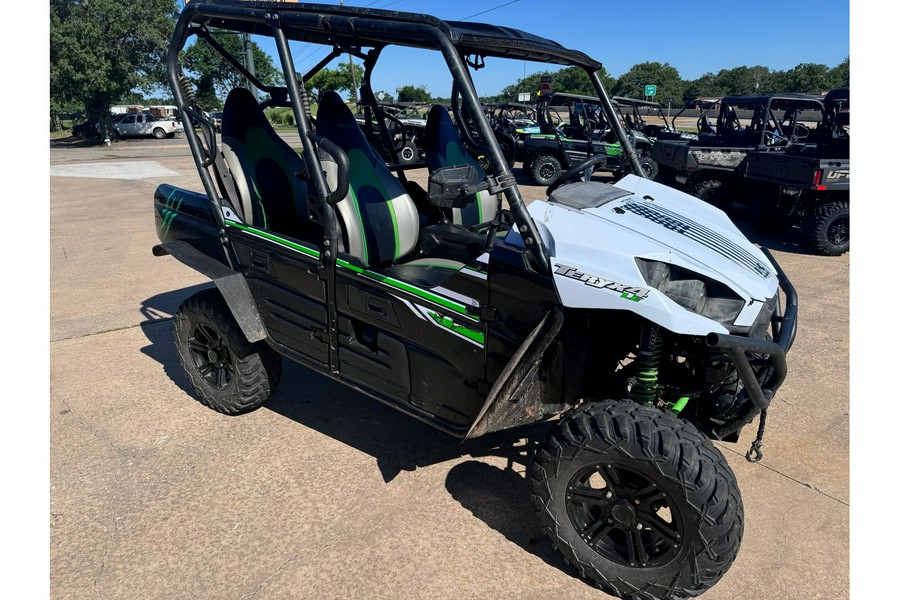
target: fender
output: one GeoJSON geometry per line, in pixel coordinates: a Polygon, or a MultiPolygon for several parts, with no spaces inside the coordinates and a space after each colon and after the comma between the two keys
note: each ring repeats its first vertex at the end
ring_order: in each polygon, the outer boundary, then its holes
{"type": "Polygon", "coordinates": [[[544,417],[543,403],[538,376],[540,369],[541,357],[559,333],[564,321],[563,311],[558,307],[553,307],[528,336],[503,370],[492,388],[481,410],[464,437],[470,439],[491,432],[539,421],[544,417]]]}
{"type": "Polygon", "coordinates": [[[233,316],[247,339],[252,343],[262,341],[268,337],[266,329],[246,279],[243,274],[233,270],[224,264],[209,256],[202,253],[183,240],[176,240],[153,246],[153,255],[158,256],[172,255],[178,261],[210,278],[217,287],[224,298],[233,316]]]}

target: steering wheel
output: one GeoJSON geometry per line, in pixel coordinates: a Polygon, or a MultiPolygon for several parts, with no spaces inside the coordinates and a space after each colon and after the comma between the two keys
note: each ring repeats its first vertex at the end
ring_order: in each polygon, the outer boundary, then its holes
{"type": "Polygon", "coordinates": [[[591,156],[569,169],[546,188],[546,193],[549,198],[559,187],[574,182],[577,178],[581,177],[583,173],[586,169],[606,160],[607,156],[601,153],[591,156]]]}
{"type": "Polygon", "coordinates": [[[394,151],[398,151],[406,145],[407,139],[405,127],[401,121],[396,117],[385,112],[382,112],[382,115],[385,119],[388,135],[394,151]]]}

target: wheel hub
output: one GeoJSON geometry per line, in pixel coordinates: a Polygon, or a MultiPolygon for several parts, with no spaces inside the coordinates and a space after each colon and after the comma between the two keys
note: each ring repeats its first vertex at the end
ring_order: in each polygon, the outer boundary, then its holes
{"type": "Polygon", "coordinates": [[[611,513],[613,518],[618,524],[629,527],[635,525],[636,512],[631,503],[626,500],[623,500],[613,506],[611,513]]]}
{"type": "Polygon", "coordinates": [[[234,377],[234,364],[232,356],[218,331],[213,327],[204,323],[197,323],[192,327],[188,343],[193,365],[201,377],[212,387],[219,390],[223,390],[229,387],[234,377]]]}

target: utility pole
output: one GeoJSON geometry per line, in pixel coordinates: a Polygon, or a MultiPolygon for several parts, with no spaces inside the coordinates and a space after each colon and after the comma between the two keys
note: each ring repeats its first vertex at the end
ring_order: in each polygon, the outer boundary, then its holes
{"type": "MultiPolygon", "coordinates": [[[[352,84],[351,95],[354,105],[358,105],[357,91],[357,87],[358,89],[352,58],[352,54],[348,53],[348,59],[351,77],[352,84]]],[[[345,0],[340,0],[340,5],[343,6],[345,0]]]]}
{"type": "MultiPolygon", "coordinates": [[[[245,67],[249,73],[255,76],[255,66],[251,42],[249,34],[245,33],[241,33],[245,57],[245,67]]],[[[258,100],[258,91],[256,87],[248,77],[247,80],[247,86],[254,98],[258,100]]]]}

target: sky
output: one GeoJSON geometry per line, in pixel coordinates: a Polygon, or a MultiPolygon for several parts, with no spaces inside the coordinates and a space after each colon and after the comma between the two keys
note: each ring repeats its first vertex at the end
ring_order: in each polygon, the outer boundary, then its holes
{"type": "MultiPolygon", "coordinates": [[[[801,63],[818,63],[834,67],[850,55],[850,0],[757,0],[753,2],[690,3],[654,0],[610,3],[582,0],[572,0],[566,3],[543,0],[345,0],[347,6],[379,8],[429,14],[445,20],[464,20],[508,26],[548,38],[599,60],[613,77],[620,77],[635,64],[652,61],[667,63],[676,68],[684,80],[695,79],[706,73],[743,66],[763,65],[774,70],[787,70],[801,63]]],[[[396,48],[385,52],[373,75],[373,88],[393,93],[404,84],[423,85],[434,96],[449,97],[451,78],[437,52],[396,48]],[[387,68],[388,57],[403,68],[387,68]]],[[[548,66],[503,59],[489,59],[486,70],[474,76],[479,95],[492,96],[519,78],[548,66]]],[[[328,53],[320,47],[292,44],[292,53],[300,70],[308,70],[328,53]]],[[[275,57],[274,45],[261,38],[253,39],[275,57]]],[[[340,2],[324,0],[328,5],[340,2]]]]}

